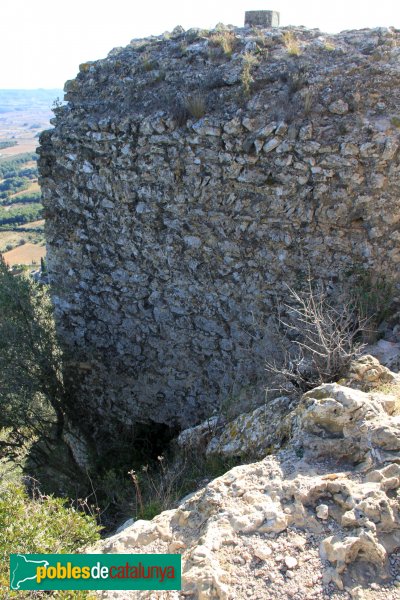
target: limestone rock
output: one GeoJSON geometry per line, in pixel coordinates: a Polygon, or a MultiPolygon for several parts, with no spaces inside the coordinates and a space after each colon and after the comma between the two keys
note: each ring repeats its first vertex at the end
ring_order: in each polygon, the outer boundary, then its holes
{"type": "MultiPolygon", "coordinates": [[[[319,458],[324,457],[334,457],[349,460],[354,464],[364,462],[367,466],[389,459],[392,452],[397,453],[400,449],[400,416],[390,417],[387,411],[391,412],[391,396],[388,405],[385,401],[386,396],[379,394],[369,394],[333,383],[320,386],[304,395],[301,406],[298,410],[299,415],[296,435],[298,442],[302,444],[306,456],[319,458]]],[[[378,378],[381,367],[378,362],[379,369],[374,369],[374,377],[378,378]]]]}
{"type": "Polygon", "coordinates": [[[372,345],[368,346],[365,350],[368,354],[374,357],[384,366],[392,370],[398,371],[400,368],[400,343],[392,342],[382,339],[372,345]]]}
{"type": "Polygon", "coordinates": [[[286,395],[267,402],[262,406],[249,413],[245,413],[225,425],[209,442],[206,449],[207,455],[216,454],[227,457],[234,456],[250,456],[254,458],[261,458],[269,451],[279,446],[284,438],[288,436],[288,432],[290,428],[290,421],[286,418],[291,408],[291,400],[286,395]]]}
{"type": "Polygon", "coordinates": [[[215,416],[197,426],[185,430],[180,433],[176,441],[179,447],[188,449],[191,448],[200,448],[207,445],[207,442],[214,436],[218,426],[221,426],[221,421],[219,417],[215,416]]]}
{"type": "Polygon", "coordinates": [[[334,114],[343,115],[347,113],[349,109],[348,104],[341,99],[339,99],[329,105],[329,111],[334,114]]]}
{"type": "MultiPolygon", "coordinates": [[[[293,437],[283,450],[258,462],[236,467],[184,500],[177,508],[162,513],[150,521],[138,521],[92,547],[87,552],[153,553],[175,551],[182,554],[182,593],[171,597],[215,600],[220,599],[247,600],[250,588],[254,596],[268,600],[283,600],[294,595],[294,589],[313,589],[313,598],[321,600],[327,597],[347,598],[347,591],[370,600],[396,598],[396,550],[400,545],[400,518],[397,494],[400,489],[400,448],[385,432],[398,428],[398,421],[384,411],[384,403],[377,402],[372,394],[334,384],[327,384],[308,392],[292,415],[296,424],[293,437]],[[375,466],[361,470],[352,466],[385,441],[393,451],[381,460],[374,454],[375,466]],[[299,439],[304,443],[304,458],[297,453],[299,439]],[[335,438],[335,449],[329,442],[335,438]]],[[[104,598],[153,598],[150,592],[99,592],[98,596],[104,598]]],[[[172,598],[161,593],[156,598],[172,598]]]]}
{"type": "MultiPolygon", "coordinates": [[[[344,380],[351,383],[353,386],[358,384],[370,387],[377,387],[386,384],[392,384],[400,382],[400,377],[381,364],[378,359],[371,355],[367,354],[352,362],[348,375],[344,380]]],[[[380,349],[383,345],[377,345],[380,349]]]]}

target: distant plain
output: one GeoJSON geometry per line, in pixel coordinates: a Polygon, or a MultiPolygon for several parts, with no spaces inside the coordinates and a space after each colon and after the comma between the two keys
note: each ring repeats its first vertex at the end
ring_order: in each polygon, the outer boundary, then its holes
{"type": "Polygon", "coordinates": [[[53,116],[52,105],[63,97],[62,90],[39,90],[0,90],[0,252],[10,265],[22,264],[36,268],[40,261],[46,254],[44,234],[44,221],[41,217],[41,208],[40,189],[37,176],[36,149],[39,144],[39,136],[42,131],[51,127],[50,120],[53,116]]]}

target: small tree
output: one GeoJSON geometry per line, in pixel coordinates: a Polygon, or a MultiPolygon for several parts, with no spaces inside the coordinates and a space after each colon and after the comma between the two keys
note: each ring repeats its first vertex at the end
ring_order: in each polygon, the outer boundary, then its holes
{"type": "Polygon", "coordinates": [[[2,431],[0,438],[0,451],[10,457],[13,453],[18,454],[20,448],[35,439],[48,440],[61,437],[64,420],[63,409],[64,389],[61,371],[61,353],[57,343],[50,299],[46,287],[35,283],[23,275],[14,275],[1,257],[0,262],[0,427],[2,431]]]}

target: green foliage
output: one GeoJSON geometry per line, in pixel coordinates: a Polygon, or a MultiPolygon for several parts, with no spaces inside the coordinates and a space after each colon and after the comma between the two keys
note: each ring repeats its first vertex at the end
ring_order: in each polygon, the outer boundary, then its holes
{"type": "MultiPolygon", "coordinates": [[[[37,493],[30,499],[21,483],[10,483],[0,482],[0,595],[3,590],[5,595],[0,597],[29,597],[29,592],[9,592],[9,553],[74,553],[81,547],[95,542],[99,537],[99,528],[94,518],[77,511],[72,507],[67,507],[64,500],[46,496],[37,493]]],[[[61,593],[53,596],[60,598],[86,598],[88,594],[74,593],[69,592],[65,594],[61,593]]]]}
{"type": "Polygon", "coordinates": [[[352,293],[357,310],[368,322],[368,329],[372,330],[380,325],[380,323],[389,317],[394,296],[394,282],[384,274],[372,274],[368,271],[360,270],[354,274],[355,281],[352,293]]]}
{"type": "Polygon", "coordinates": [[[15,140],[6,140],[4,141],[0,141],[0,149],[4,149],[9,147],[13,147],[17,145],[19,143],[15,140]]]}
{"type": "Polygon", "coordinates": [[[396,117],[392,117],[391,122],[392,125],[398,128],[400,128],[400,118],[395,116],[396,117]]]}
{"type": "Polygon", "coordinates": [[[42,218],[43,206],[39,203],[29,201],[26,205],[22,205],[13,207],[8,210],[0,207],[0,226],[22,224],[38,220],[42,218]]]}
{"type": "Polygon", "coordinates": [[[36,167],[25,167],[21,169],[20,169],[18,173],[20,177],[27,177],[30,179],[34,179],[38,177],[38,168],[36,167]]]}
{"type": "Polygon", "coordinates": [[[181,451],[175,456],[169,457],[159,456],[156,463],[142,466],[140,473],[132,470],[129,474],[134,485],[135,499],[135,518],[150,519],[161,512],[176,506],[181,499],[188,494],[196,491],[207,482],[222,475],[235,466],[243,461],[239,457],[227,458],[216,456],[206,457],[202,452],[189,451],[185,453],[181,451]]]}
{"type": "Polygon", "coordinates": [[[0,159],[0,179],[4,179],[9,177],[13,177],[19,174],[20,168],[28,162],[33,161],[37,161],[38,157],[36,153],[24,153],[18,155],[11,159],[0,159]]]}
{"type": "Polygon", "coordinates": [[[13,204],[26,204],[33,203],[40,204],[41,200],[41,191],[34,191],[30,192],[28,191],[25,193],[23,193],[15,197],[8,197],[4,199],[0,199],[0,211],[2,206],[9,206],[13,204]]]}
{"type": "Polygon", "coordinates": [[[145,520],[150,520],[159,514],[164,510],[162,503],[158,499],[154,500],[149,499],[138,512],[138,518],[145,520]]]}
{"type": "Polygon", "coordinates": [[[17,176],[10,178],[6,178],[0,185],[0,197],[5,198],[10,195],[27,188],[29,183],[29,181],[25,178],[17,176]]]}
{"type": "Polygon", "coordinates": [[[26,163],[37,160],[36,154],[31,154],[27,153],[18,155],[12,160],[4,161],[0,160],[0,179],[4,179],[0,184],[0,227],[9,226],[17,226],[32,221],[40,219],[42,214],[41,195],[39,191],[27,191],[26,194],[14,195],[25,190],[30,186],[31,180],[37,178],[37,166],[27,167],[26,163]],[[14,205],[11,209],[2,207],[14,205]]]}
{"type": "Polygon", "coordinates": [[[7,432],[7,438],[0,441],[0,455],[19,457],[20,452],[30,442],[36,439],[48,439],[55,435],[60,437],[63,423],[62,403],[64,396],[64,391],[61,373],[61,353],[57,344],[50,300],[46,287],[36,284],[27,277],[14,275],[1,259],[0,264],[0,428],[7,432]]]}

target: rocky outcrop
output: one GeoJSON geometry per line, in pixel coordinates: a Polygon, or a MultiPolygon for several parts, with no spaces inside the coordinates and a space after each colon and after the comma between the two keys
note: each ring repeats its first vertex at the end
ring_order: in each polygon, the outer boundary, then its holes
{"type": "MultiPolygon", "coordinates": [[[[208,455],[216,454],[223,457],[260,458],[283,447],[291,437],[296,426],[296,415],[301,415],[301,434],[298,441],[309,452],[314,440],[317,445],[314,449],[318,454],[318,445],[322,445],[322,454],[326,453],[328,444],[335,450],[339,437],[345,438],[348,445],[348,454],[356,461],[361,460],[354,444],[359,445],[358,430],[365,430],[368,421],[378,418],[382,426],[385,419],[380,405],[384,405],[384,413],[392,414],[396,409],[400,392],[400,376],[392,372],[371,355],[364,355],[351,363],[346,376],[337,384],[327,384],[304,395],[303,400],[299,407],[295,410],[298,404],[296,397],[282,396],[269,401],[267,396],[264,405],[227,422],[222,416],[214,417],[195,427],[184,430],[177,438],[177,446],[186,450],[193,448],[208,455]],[[367,415],[360,407],[360,403],[369,409],[367,415]],[[358,403],[355,389],[360,390],[358,403]],[[321,437],[320,433],[323,428],[326,434],[321,437]],[[349,392],[349,385],[354,389],[349,392]]],[[[391,345],[390,360],[398,360],[399,354],[395,354],[391,345]]],[[[384,343],[377,343],[377,348],[386,347],[384,343]]],[[[342,445],[337,452],[346,452],[342,445]]],[[[372,449],[370,438],[368,448],[372,449]]],[[[373,452],[380,452],[376,446],[373,452]]]]}
{"type": "Polygon", "coordinates": [[[207,32],[177,28],[172,34],[134,41],[126,48],[113,50],[106,59],[82,64],[77,79],[66,83],[67,105],[55,109],[54,129],[41,134],[40,168],[48,248],[48,268],[54,296],[58,329],[68,362],[65,377],[75,393],[68,408],[70,420],[93,437],[128,435],[136,423],[161,423],[173,429],[194,426],[228,403],[239,408],[236,414],[263,405],[264,360],[272,345],[269,320],[278,300],[287,296],[287,284],[300,289],[310,272],[330,286],[360,267],[372,273],[387,271],[396,283],[400,258],[398,245],[399,195],[399,33],[393,29],[353,31],[330,36],[300,28],[259,30],[243,28],[207,32]]]}
{"type": "Polygon", "coordinates": [[[284,449],[255,463],[236,467],[186,499],[175,509],[164,512],[151,521],[137,521],[89,551],[107,552],[177,552],[182,554],[183,570],[183,592],[156,593],[152,592],[104,592],[102,598],[131,598],[256,599],[269,600],[293,598],[304,599],[344,598],[393,600],[399,597],[400,575],[400,520],[398,495],[400,488],[400,398],[375,392],[369,393],[336,384],[325,384],[305,394],[300,405],[289,414],[292,424],[291,437],[284,449]]]}

